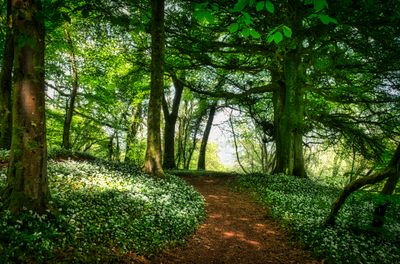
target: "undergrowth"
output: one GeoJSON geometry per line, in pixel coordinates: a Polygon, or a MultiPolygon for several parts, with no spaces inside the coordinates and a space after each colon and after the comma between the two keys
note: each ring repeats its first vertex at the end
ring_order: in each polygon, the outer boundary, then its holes
{"type": "Polygon", "coordinates": [[[271,216],[281,222],[298,240],[315,253],[317,257],[323,258],[329,263],[400,263],[400,199],[398,195],[391,198],[392,203],[388,210],[384,227],[378,230],[371,228],[372,214],[376,203],[384,199],[380,194],[364,191],[358,191],[350,197],[340,212],[335,227],[327,228],[323,227],[323,222],[329,213],[331,205],[339,193],[341,189],[319,184],[308,179],[301,179],[290,176],[280,175],[273,175],[252,174],[250,175],[239,175],[238,180],[240,186],[254,191],[254,196],[269,207],[271,216]]]}
{"type": "MultiPolygon", "coordinates": [[[[125,253],[133,252],[142,255],[152,255],[169,246],[182,243],[187,235],[192,234],[205,216],[204,201],[201,195],[177,177],[168,174],[164,179],[154,179],[143,174],[134,167],[98,161],[76,161],[68,160],[63,162],[49,161],[49,184],[51,195],[50,207],[47,214],[42,215],[26,210],[17,218],[8,211],[0,212],[0,263],[99,263],[118,262],[125,253]]],[[[5,172],[3,169],[0,173],[0,188],[5,186],[5,172]]]]}

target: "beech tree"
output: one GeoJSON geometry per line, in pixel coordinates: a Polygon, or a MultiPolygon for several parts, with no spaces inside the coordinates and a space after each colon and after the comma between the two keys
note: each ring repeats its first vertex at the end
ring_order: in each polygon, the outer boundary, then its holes
{"type": "Polygon", "coordinates": [[[160,129],[162,101],[164,85],[164,64],[165,42],[164,15],[164,0],[151,0],[152,8],[151,33],[152,38],[151,43],[151,89],[148,113],[147,136],[147,147],[145,159],[144,169],[147,174],[157,176],[163,176],[161,145],[161,138],[160,129]]]}
{"type": "Polygon", "coordinates": [[[197,170],[205,170],[206,168],[206,153],[207,145],[209,137],[211,131],[214,118],[217,106],[217,105],[216,101],[209,106],[209,112],[207,121],[205,129],[203,135],[200,149],[199,154],[197,170]]]}
{"type": "Polygon", "coordinates": [[[7,186],[2,195],[6,207],[14,213],[18,213],[25,207],[42,213],[46,208],[49,194],[48,190],[47,169],[47,155],[45,121],[44,58],[44,42],[45,32],[41,1],[35,0],[14,0],[11,2],[12,26],[14,41],[14,79],[12,103],[13,107],[12,134],[12,141],[7,180],[7,186]]]}

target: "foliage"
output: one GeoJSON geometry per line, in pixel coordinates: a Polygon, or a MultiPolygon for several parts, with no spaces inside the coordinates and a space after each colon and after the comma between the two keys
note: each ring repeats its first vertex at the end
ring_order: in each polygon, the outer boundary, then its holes
{"type": "Polygon", "coordinates": [[[8,161],[9,157],[10,151],[5,149],[0,149],[0,162],[3,161],[8,161]]]}
{"type": "Polygon", "coordinates": [[[400,261],[399,235],[400,227],[400,199],[398,195],[391,198],[393,204],[389,207],[386,217],[386,224],[382,230],[371,229],[372,213],[375,204],[385,198],[379,194],[363,191],[357,192],[344,207],[338,218],[338,225],[333,228],[325,228],[321,225],[324,219],[328,215],[331,204],[338,194],[340,189],[318,184],[310,180],[295,178],[291,176],[279,175],[250,174],[239,176],[239,186],[253,190],[256,197],[271,208],[271,216],[279,220],[287,228],[305,245],[313,250],[317,256],[327,258],[328,263],[396,263],[400,261]]]}
{"type": "Polygon", "coordinates": [[[87,152],[83,152],[71,150],[69,150],[59,147],[55,147],[50,149],[49,148],[48,157],[49,159],[58,160],[72,159],[73,160],[94,160],[97,158],[91,154],[87,152]]]}
{"type": "MultiPolygon", "coordinates": [[[[49,161],[49,183],[52,196],[51,207],[47,214],[39,215],[30,211],[23,212],[18,218],[14,217],[7,211],[1,213],[0,218],[0,258],[2,263],[28,262],[35,261],[41,263],[99,262],[116,261],[126,252],[133,251],[140,254],[151,255],[168,246],[183,242],[185,237],[194,231],[204,216],[204,201],[200,194],[175,176],[168,175],[163,179],[153,179],[139,172],[137,168],[126,165],[120,165],[100,161],[86,162],[68,161],[61,162],[49,161]]],[[[5,176],[2,172],[0,180],[0,187],[4,184],[5,176]]]]}

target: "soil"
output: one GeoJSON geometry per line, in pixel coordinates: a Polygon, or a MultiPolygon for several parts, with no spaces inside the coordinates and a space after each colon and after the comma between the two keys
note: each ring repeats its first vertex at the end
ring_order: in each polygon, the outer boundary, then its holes
{"type": "Polygon", "coordinates": [[[190,183],[206,198],[206,204],[207,218],[191,239],[183,246],[168,250],[145,263],[194,263],[198,264],[219,263],[227,263],[231,264],[244,263],[321,263],[312,258],[310,253],[291,242],[289,236],[280,228],[278,224],[269,218],[266,213],[266,209],[253,201],[248,194],[234,191],[226,184],[233,178],[229,177],[183,177],[190,183]]]}

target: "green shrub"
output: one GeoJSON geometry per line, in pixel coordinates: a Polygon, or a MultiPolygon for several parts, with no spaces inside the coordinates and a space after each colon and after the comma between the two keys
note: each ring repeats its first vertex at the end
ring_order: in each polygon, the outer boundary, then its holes
{"type": "Polygon", "coordinates": [[[201,195],[177,177],[168,175],[163,179],[155,179],[141,173],[135,167],[121,166],[100,161],[90,162],[79,162],[70,160],[63,162],[49,161],[49,184],[52,198],[51,205],[52,210],[47,215],[39,216],[31,212],[24,212],[17,220],[8,212],[3,212],[0,216],[0,225],[4,226],[0,231],[0,263],[28,262],[33,261],[41,263],[97,262],[118,261],[118,257],[129,251],[133,251],[138,254],[151,255],[156,253],[168,246],[183,242],[186,236],[193,233],[205,216],[204,201],[201,195]]]}
{"type": "Polygon", "coordinates": [[[282,223],[296,237],[306,246],[313,250],[316,255],[333,263],[400,263],[400,200],[398,196],[391,199],[395,202],[389,207],[386,217],[386,223],[383,229],[375,230],[370,227],[374,208],[374,201],[379,200],[379,194],[363,191],[357,192],[349,198],[338,217],[336,226],[332,228],[325,228],[321,225],[329,213],[331,205],[339,193],[341,189],[319,184],[308,179],[301,179],[290,176],[280,175],[273,176],[260,174],[256,175],[240,175],[239,180],[240,186],[254,190],[256,197],[271,208],[271,215],[282,223]]]}

